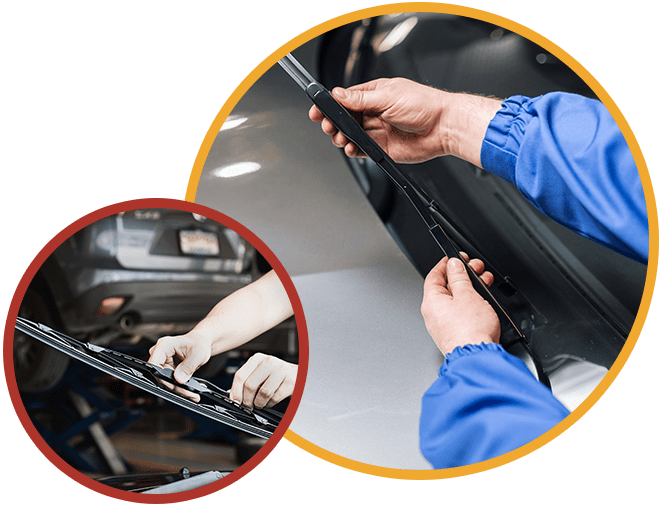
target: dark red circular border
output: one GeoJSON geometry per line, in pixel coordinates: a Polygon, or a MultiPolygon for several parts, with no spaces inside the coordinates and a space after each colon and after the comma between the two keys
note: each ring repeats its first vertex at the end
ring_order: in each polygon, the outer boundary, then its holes
{"type": "Polygon", "coordinates": [[[44,455],[61,471],[82,485],[102,494],[118,499],[140,503],[159,504],[179,502],[201,497],[222,489],[235,482],[252,470],[269,454],[284,435],[291,422],[300,402],[307,374],[309,353],[307,328],[301,303],[291,278],[273,252],[251,231],[233,219],[217,211],[195,203],[171,199],[157,198],[147,198],[122,202],[102,208],[87,215],[72,223],[50,240],[30,264],[20,281],[11,302],[6,322],[4,344],[4,365],[9,394],[17,414],[28,435],[44,455]],[[149,495],[119,490],[100,483],[84,475],[62,460],[43,440],[31,422],[20,398],[14,372],[13,357],[14,327],[20,305],[30,282],[47,257],[61,244],[79,230],[94,222],[111,215],[141,208],[163,208],[187,211],[205,216],[235,231],[256,248],[266,259],[277,274],[284,286],[291,302],[297,326],[299,341],[299,368],[294,390],[289,406],[279,426],[258,452],[244,464],[227,476],[216,482],[190,491],[159,495],[149,495]]]}

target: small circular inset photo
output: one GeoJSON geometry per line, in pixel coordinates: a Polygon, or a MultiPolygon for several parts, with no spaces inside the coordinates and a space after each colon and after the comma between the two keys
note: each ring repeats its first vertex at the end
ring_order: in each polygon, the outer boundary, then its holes
{"type": "Polygon", "coordinates": [[[301,304],[289,274],[267,246],[249,230],[226,215],[197,204],[169,199],[145,199],[125,202],[100,209],[69,225],[42,249],[23,276],[13,298],[5,331],[4,362],[9,393],[22,425],[41,452],[66,475],[93,490],[118,499],[148,503],[170,503],[196,498],[221,489],[240,478],[261,462],[283,436],[299,404],[307,371],[307,332],[301,304]]]}

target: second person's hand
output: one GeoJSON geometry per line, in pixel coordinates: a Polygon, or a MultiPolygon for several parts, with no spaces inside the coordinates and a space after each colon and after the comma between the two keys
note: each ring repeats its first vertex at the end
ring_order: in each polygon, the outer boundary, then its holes
{"type": "Polygon", "coordinates": [[[293,394],[298,368],[296,364],[289,363],[276,357],[260,353],[256,353],[236,372],[230,392],[230,398],[248,408],[255,408],[271,407],[293,394]]]}

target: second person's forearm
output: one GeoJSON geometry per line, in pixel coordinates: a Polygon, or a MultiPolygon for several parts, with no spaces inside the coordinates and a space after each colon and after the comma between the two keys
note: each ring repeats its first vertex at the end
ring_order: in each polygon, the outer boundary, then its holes
{"type": "Polygon", "coordinates": [[[197,338],[208,340],[211,346],[211,354],[215,355],[238,347],[253,339],[281,322],[293,314],[290,302],[286,292],[275,272],[271,271],[258,280],[235,292],[218,303],[210,312],[190,333],[197,338]]]}

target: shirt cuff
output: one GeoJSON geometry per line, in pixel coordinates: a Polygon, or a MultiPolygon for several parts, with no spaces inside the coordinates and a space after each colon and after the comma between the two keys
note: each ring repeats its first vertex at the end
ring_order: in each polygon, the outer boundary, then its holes
{"type": "Polygon", "coordinates": [[[502,353],[507,354],[504,348],[499,344],[491,342],[491,343],[470,344],[455,348],[452,352],[445,356],[445,359],[439,371],[439,376],[443,376],[451,364],[465,357],[486,352],[502,353]]]}
{"type": "Polygon", "coordinates": [[[481,164],[484,169],[502,178],[511,183],[515,184],[515,171],[518,154],[527,124],[531,121],[532,115],[527,111],[527,107],[534,99],[524,96],[512,96],[503,102],[501,107],[489,124],[481,149],[481,164]]]}

